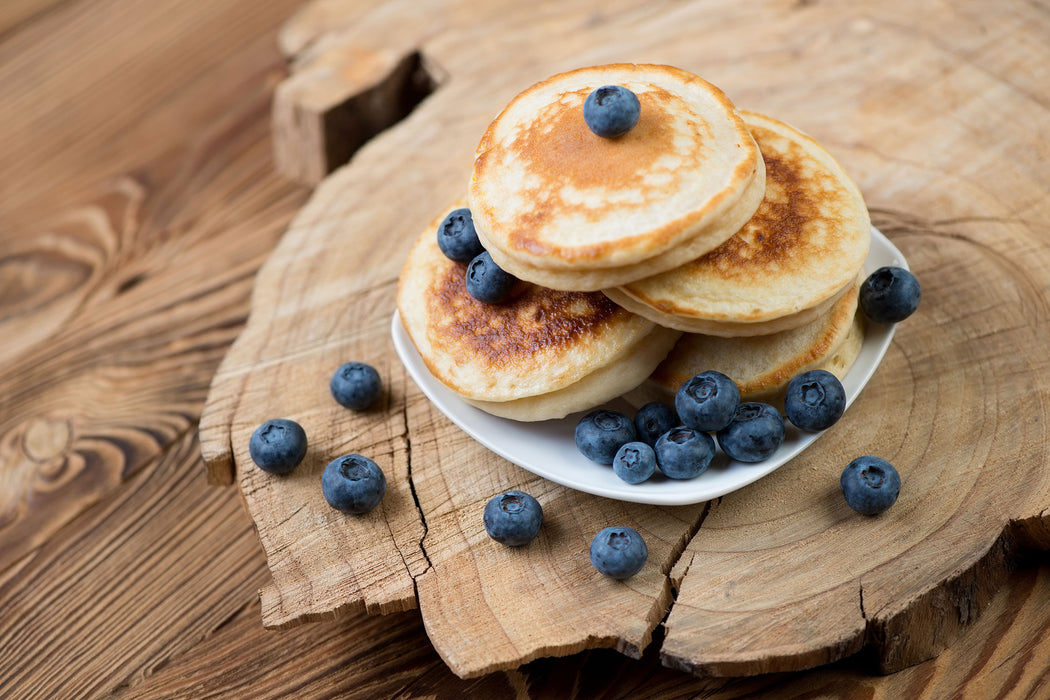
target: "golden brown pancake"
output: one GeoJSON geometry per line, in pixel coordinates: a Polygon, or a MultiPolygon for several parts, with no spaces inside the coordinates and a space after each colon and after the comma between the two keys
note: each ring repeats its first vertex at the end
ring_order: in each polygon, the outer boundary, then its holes
{"type": "Polygon", "coordinates": [[[480,238],[496,262],[519,277],[552,288],[591,290],[668,270],[706,252],[728,239],[757,208],[764,187],[763,162],[753,139],[732,104],[720,90],[695,75],[669,66],[618,64],[570,71],[540,82],[517,96],[489,126],[477,149],[468,200],[480,238]],[[623,136],[611,139],[593,135],[582,117],[583,102],[594,89],[613,83],[635,91],[642,105],[638,124],[623,136]]]}
{"type": "Polygon", "coordinates": [[[683,383],[700,372],[715,369],[731,377],[740,389],[743,400],[767,402],[782,408],[786,386],[794,376],[812,369],[826,369],[842,379],[854,362],[860,351],[864,335],[862,314],[857,313],[859,277],[829,311],[815,320],[798,328],[769,335],[741,337],[721,337],[698,334],[684,334],[645,384],[628,398],[640,404],[650,400],[673,401],[674,394],[683,383]]]}
{"type": "Polygon", "coordinates": [[[829,153],[811,138],[781,122],[755,113],[741,112],[764,156],[766,177],[765,196],[756,213],[737,234],[707,254],[676,269],[606,291],[619,304],[662,325],[690,332],[725,336],[762,335],[798,327],[824,313],[848,289],[867,255],[870,241],[870,220],[861,193],[829,153]]]}
{"type": "Polygon", "coordinates": [[[527,421],[556,418],[601,404],[640,384],[665,356],[681,333],[658,326],[617,306],[600,292],[560,292],[522,282],[511,298],[500,304],[485,304],[474,299],[465,288],[465,264],[451,261],[442,254],[436,242],[436,231],[446,211],[421,235],[409,253],[399,279],[398,307],[404,326],[432,375],[452,391],[490,413],[527,421]]]}
{"type": "Polygon", "coordinates": [[[604,290],[617,285],[648,277],[679,266],[698,257],[708,250],[713,237],[723,239],[734,234],[748,221],[762,199],[764,191],[764,167],[760,166],[756,172],[756,176],[743,194],[735,207],[723,217],[711,223],[702,234],[688,242],[661,254],[632,265],[590,270],[549,270],[494,256],[494,260],[523,279],[528,279],[537,284],[555,289],[586,291],[604,290]]]}

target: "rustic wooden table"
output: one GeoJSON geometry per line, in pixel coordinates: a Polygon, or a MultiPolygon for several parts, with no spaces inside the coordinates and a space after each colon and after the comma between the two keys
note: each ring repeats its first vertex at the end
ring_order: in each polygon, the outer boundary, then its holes
{"type": "MultiPolygon", "coordinates": [[[[265,630],[258,591],[273,584],[262,546],[237,490],[208,484],[197,431],[212,380],[246,323],[256,274],[312,191],[278,174],[272,154],[271,103],[288,70],[277,36],[300,2],[195,2],[108,0],[18,0],[0,5],[0,485],[0,697],[744,697],[1050,697],[1050,570],[1044,552],[1011,552],[1008,577],[973,575],[972,611],[952,626],[949,643],[937,657],[888,675],[877,675],[865,653],[810,670],[736,678],[701,678],[661,666],[657,640],[639,661],[599,648],[462,680],[436,654],[417,610],[371,616],[356,610],[281,630],[265,630]]],[[[1040,2],[970,3],[958,7],[904,2],[869,18],[861,3],[844,10],[858,50],[877,51],[882,30],[953,57],[927,93],[916,93],[906,46],[886,77],[901,102],[886,107],[886,142],[894,129],[916,145],[937,139],[960,152],[902,165],[908,173],[938,167],[974,201],[972,212],[953,219],[952,198],[909,194],[902,209],[883,209],[875,223],[906,233],[985,241],[973,228],[994,223],[1017,240],[1049,244],[1050,158],[1045,139],[1050,107],[1050,7],[1040,2]],[[898,120],[947,101],[961,116],[948,134],[898,120]],[[1015,163],[998,182],[986,181],[981,167],[1015,163]],[[950,210],[943,216],[916,208],[940,203],[950,210]],[[1016,107],[1025,118],[1013,121],[1001,105],[1016,107]]],[[[1022,269],[1024,245],[991,256],[1018,284],[1020,305],[1033,326],[1046,323],[1046,270],[1022,269]]],[[[838,144],[878,202],[899,193],[877,168],[892,157],[872,150],[870,133],[865,142],[838,144]]],[[[1050,379],[1020,398],[1023,416],[987,416],[1008,438],[1017,422],[1041,435],[1050,379]]],[[[824,3],[768,2],[761,9],[771,17],[809,17],[818,25],[830,16],[824,3]]],[[[339,12],[368,3],[316,2],[295,27],[338,24],[339,12]]],[[[731,83],[738,78],[729,64],[752,58],[770,71],[788,57],[754,47],[713,68],[731,83]]],[[[317,181],[325,167],[278,152],[278,163],[287,171],[317,181]]],[[[683,3],[669,3],[631,19],[645,23],[664,11],[670,23],[683,3]]],[[[943,276],[967,273],[950,265],[934,266],[919,246],[918,257],[943,276]]],[[[764,28],[765,46],[786,40],[772,24],[764,28]]],[[[1045,441],[1024,433],[1032,454],[1045,454],[1045,441]]],[[[1046,542],[1045,533],[1027,532],[1017,542],[1046,542]]],[[[554,14],[543,15],[550,31],[565,31],[554,14]]],[[[588,26],[612,21],[596,7],[588,26]]],[[[830,41],[837,23],[813,35],[830,41]]],[[[570,41],[564,52],[592,56],[570,41]]],[[[727,5],[709,3],[724,19],[727,5]]],[[[776,98],[745,92],[754,102],[776,98]]]]}

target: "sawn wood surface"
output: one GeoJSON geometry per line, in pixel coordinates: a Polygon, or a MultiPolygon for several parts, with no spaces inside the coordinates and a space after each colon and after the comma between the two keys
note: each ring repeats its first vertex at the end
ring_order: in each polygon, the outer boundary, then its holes
{"type": "MultiPolygon", "coordinates": [[[[0,697],[258,698],[495,697],[578,698],[1049,697],[1050,576],[1041,521],[1020,516],[1044,486],[1037,477],[1021,490],[1009,479],[1042,463],[1046,381],[1038,353],[1046,320],[1046,74],[1050,29],[1046,3],[764,3],[682,2],[445,6],[404,18],[393,32],[379,2],[249,1],[15,0],[0,7],[0,415],[0,697]],[[350,167],[396,158],[375,177],[355,176],[366,193],[405,188],[389,206],[406,212],[385,233],[408,236],[458,189],[480,126],[524,82],[559,67],[607,59],[674,60],[722,84],[741,105],[771,111],[820,137],[864,188],[875,217],[924,275],[928,304],[901,334],[858,416],[848,433],[910,466],[900,513],[960,558],[959,574],[903,605],[947,645],[937,657],[883,676],[865,652],[813,670],[732,678],[701,678],[662,665],[674,626],[659,625],[640,661],[607,648],[536,660],[514,669],[462,680],[438,657],[419,609],[373,616],[352,593],[339,612],[296,627],[268,631],[258,591],[276,585],[240,489],[209,486],[200,453],[234,455],[197,438],[210,382],[247,322],[255,278],[311,192],[276,173],[297,171],[272,150],[302,141],[294,129],[283,137],[270,126],[274,107],[290,108],[308,133],[312,114],[347,129],[355,112],[327,87],[308,110],[297,99],[288,70],[303,72],[325,46],[384,46],[393,68],[414,68],[403,52],[417,50],[438,87],[402,125],[376,138],[350,167]],[[978,566],[966,568],[968,538],[953,540],[960,517],[984,528],[995,506],[1001,523],[978,566]],[[539,46],[523,46],[529,23],[545,27],[539,46]],[[990,496],[990,477],[1023,496],[990,496]],[[423,136],[394,135],[437,117],[423,136]],[[434,103],[453,88],[464,104],[434,103]],[[424,160],[390,149],[415,144],[424,160]],[[996,402],[973,402],[992,386],[996,402]],[[933,485],[915,476],[931,464],[933,485]]],[[[673,610],[686,609],[686,587],[710,564],[716,584],[753,539],[753,559],[734,585],[762,569],[763,552],[780,564],[813,536],[813,578],[848,545],[869,620],[877,620],[886,579],[864,570],[862,543],[826,488],[797,470],[772,497],[758,489],[716,502],[671,571],[674,584],[690,565],[673,610]],[[816,523],[795,516],[821,487],[842,539],[821,536],[816,523]],[[762,501],[767,521],[751,518],[740,499],[762,501]]],[[[371,251],[351,230],[346,247],[382,269],[354,268],[375,307],[355,307],[352,292],[331,336],[375,322],[375,347],[392,391],[378,413],[345,424],[344,446],[404,445],[378,457],[412,472],[428,505],[440,499],[446,472],[482,454],[430,409],[400,375],[378,324],[400,263],[400,238],[371,251]],[[384,412],[403,410],[404,426],[384,412]]],[[[422,529],[418,518],[386,541],[408,542],[432,560],[406,558],[415,571],[454,566],[457,542],[478,536],[477,522],[450,502],[422,529]]],[[[540,488],[560,527],[545,534],[553,552],[597,518],[582,498],[540,488]]],[[[246,430],[251,401],[274,401],[270,385],[235,408],[210,402],[203,436],[218,437],[217,419],[240,412],[246,430]]],[[[660,524],[657,557],[666,563],[692,521],[660,524]]],[[[901,579],[933,578],[919,544],[905,558],[901,579]]],[[[388,70],[337,75],[353,96],[388,70]]],[[[558,580],[590,585],[577,560],[566,560],[558,580]]],[[[320,323],[282,341],[287,349],[329,332],[320,323]]],[[[488,478],[501,484],[516,472],[495,462],[488,478]]],[[[415,102],[428,79],[393,92],[415,102]]],[[[651,515],[625,505],[623,515],[658,526],[651,515]]],[[[657,600],[632,587],[625,605],[657,600]]],[[[902,537],[901,530],[879,521],[879,536],[902,537]]],[[[433,596],[441,576],[417,576],[433,596]]],[[[404,563],[389,590],[405,590],[404,563]]],[[[493,484],[455,495],[458,504],[493,484]]],[[[272,368],[296,365],[275,354],[272,368]]],[[[365,571],[356,590],[379,577],[365,571]]],[[[246,361],[243,379],[262,365],[246,361]]]]}
{"type": "MultiPolygon", "coordinates": [[[[871,648],[886,672],[936,656],[977,614],[1011,569],[1019,548],[1050,546],[1043,514],[1050,502],[1046,435],[1046,305],[1040,293],[1050,254],[1043,242],[1046,168],[1035,131],[1047,115],[1022,74],[997,82],[1024,48],[1005,40],[1022,16],[965,11],[905,17],[908,6],[768,5],[760,12],[729,5],[604,3],[559,3],[556,14],[512,4],[440,3],[415,12],[394,2],[358,15],[300,16],[285,29],[286,38],[316,32],[274,104],[276,153],[300,153],[303,163],[321,159],[310,137],[298,141],[285,115],[347,101],[346,91],[389,92],[394,68],[415,54],[436,87],[409,115],[358,150],[349,164],[324,178],[257,277],[250,320],[216,376],[200,429],[204,455],[216,479],[230,479],[230,462],[269,559],[273,582],[262,591],[263,622],[277,627],[349,609],[385,612],[419,606],[432,643],[454,672],[468,678],[548,656],[608,645],[636,657],[664,618],[663,663],[702,674],[744,675],[809,668],[871,648]],[[811,449],[766,479],[714,502],[675,508],[636,506],[584,495],[539,479],[491,454],[448,422],[414,387],[392,351],[388,328],[399,269],[410,243],[432,217],[465,194],[474,147],[489,120],[514,94],[543,77],[578,66],[619,61],[667,63],[696,72],[722,88],[738,106],[775,116],[813,135],[835,155],[864,191],[875,223],[902,249],[924,287],[922,308],[902,325],[876,377],[846,416],[811,449]],[[382,507],[363,517],[344,516],[326,506],[317,484],[325,463],[346,452],[365,452],[388,472],[390,486],[382,507]],[[879,518],[857,517],[838,493],[838,477],[847,462],[863,453],[881,456],[897,465],[905,484],[898,505],[879,518]],[[511,487],[536,494],[547,514],[542,535],[526,549],[506,549],[485,537],[480,513],[488,498],[511,487]],[[278,416],[298,419],[312,439],[309,459],[291,478],[276,478],[251,467],[247,439],[260,422],[278,416]],[[623,524],[638,528],[650,546],[649,565],[627,583],[603,579],[586,560],[590,539],[602,526],[623,524]],[[327,377],[348,359],[376,364],[389,389],[382,406],[361,416],[342,409],[328,397],[327,377]],[[936,21],[936,35],[914,30],[936,21]]],[[[351,99],[347,111],[369,103],[351,99]]]]}

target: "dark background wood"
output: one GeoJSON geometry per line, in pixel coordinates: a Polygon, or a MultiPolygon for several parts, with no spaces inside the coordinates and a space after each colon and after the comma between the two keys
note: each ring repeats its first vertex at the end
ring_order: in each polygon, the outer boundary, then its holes
{"type": "Polygon", "coordinates": [[[852,697],[1049,696],[1044,678],[1050,671],[1050,570],[1044,555],[1021,568],[991,601],[981,618],[938,658],[890,676],[872,676],[866,658],[856,658],[809,672],[735,680],[704,680],[663,668],[652,654],[637,663],[605,650],[528,664],[520,670],[463,682],[451,674],[433,651],[416,611],[305,625],[276,633],[262,629],[257,591],[269,577],[262,552],[235,490],[208,486],[197,440],[197,424],[212,375],[247,318],[251,280],[310,191],[276,175],[271,157],[269,112],[272,90],[286,72],[275,36],[298,2],[132,2],[125,0],[15,0],[0,9],[0,458],[0,697],[445,697],[472,696],[589,697],[852,697]]]}

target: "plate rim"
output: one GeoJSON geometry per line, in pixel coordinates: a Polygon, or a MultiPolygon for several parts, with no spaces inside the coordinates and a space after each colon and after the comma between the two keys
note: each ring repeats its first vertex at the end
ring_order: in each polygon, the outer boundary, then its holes
{"type": "MultiPolygon", "coordinates": [[[[519,450],[508,450],[476,426],[477,422],[498,426],[513,433],[525,432],[534,440],[567,424],[573,426],[586,411],[574,413],[564,418],[532,423],[498,417],[487,413],[461,399],[431,375],[401,321],[399,311],[395,308],[391,321],[391,334],[399,360],[422,393],[445,417],[481,445],[515,465],[535,475],[581,492],[622,501],[654,505],[689,505],[709,501],[745,487],[779,469],[810,447],[825,432],[807,433],[799,431],[786,421],[785,443],[778,452],[790,448],[787,453],[756,464],[742,464],[729,460],[719,449],[715,461],[704,474],[689,480],[661,479],[634,485],[623,482],[606,485],[549,470],[522,458],[519,450]],[[735,469],[738,476],[723,485],[703,489],[705,475],[728,469],[735,469]],[[467,421],[463,414],[477,419],[467,421]]],[[[851,391],[847,389],[847,410],[862,392],[882,362],[895,334],[896,325],[870,324],[860,352],[873,355],[864,365],[853,364],[843,383],[857,386],[851,391]]],[[[884,265],[894,265],[908,269],[907,259],[888,237],[872,225],[872,243],[864,264],[865,271],[869,273],[884,265]],[[880,260],[871,261],[877,247],[880,260]]],[[[591,462],[577,452],[572,444],[573,461],[595,468],[595,474],[612,473],[611,467],[591,462]]],[[[605,405],[623,401],[618,399],[605,405]]]]}

